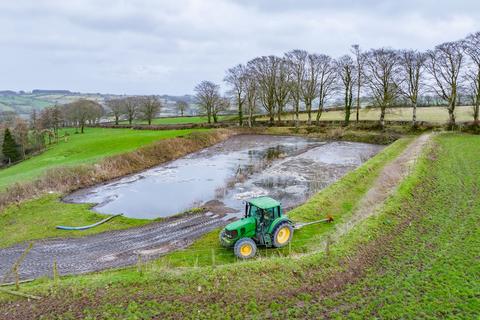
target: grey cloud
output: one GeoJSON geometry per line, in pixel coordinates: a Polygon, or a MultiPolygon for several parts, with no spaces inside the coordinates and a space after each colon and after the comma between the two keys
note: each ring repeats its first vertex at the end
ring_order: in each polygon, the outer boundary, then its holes
{"type": "Polygon", "coordinates": [[[338,56],[347,52],[352,43],[359,43],[365,48],[384,46],[426,49],[440,42],[458,39],[473,31],[480,30],[480,6],[477,1],[390,0],[338,1],[250,0],[174,0],[170,1],[58,0],[18,0],[0,2],[0,46],[0,67],[6,76],[0,78],[0,89],[62,88],[84,91],[123,93],[165,93],[180,94],[192,92],[196,83],[204,79],[221,82],[226,68],[259,55],[279,54],[297,47],[338,56]]]}

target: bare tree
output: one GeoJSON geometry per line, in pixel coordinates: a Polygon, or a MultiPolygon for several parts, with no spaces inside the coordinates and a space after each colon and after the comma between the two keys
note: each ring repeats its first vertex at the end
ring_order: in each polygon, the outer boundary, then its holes
{"type": "Polygon", "coordinates": [[[360,102],[361,89],[362,85],[363,73],[365,61],[365,56],[362,52],[359,45],[358,44],[354,44],[353,46],[352,44],[352,50],[355,56],[356,68],[357,75],[356,76],[356,120],[357,124],[359,122],[360,102]]]}
{"type": "Polygon", "coordinates": [[[22,160],[26,155],[26,151],[28,144],[28,136],[29,130],[28,123],[18,116],[14,121],[13,135],[14,135],[16,143],[20,146],[22,160]]]}
{"type": "Polygon", "coordinates": [[[195,87],[196,96],[196,100],[200,107],[206,112],[209,124],[211,123],[212,117],[215,113],[215,115],[213,119],[215,123],[217,119],[216,117],[216,113],[215,109],[218,104],[221,97],[219,91],[219,85],[216,84],[210,81],[203,81],[195,87]]]}
{"type": "Polygon", "coordinates": [[[311,117],[312,105],[313,101],[317,96],[318,88],[319,70],[319,66],[318,61],[319,59],[317,54],[308,54],[306,61],[305,75],[303,80],[301,89],[302,93],[302,99],[305,105],[308,117],[307,122],[309,126],[311,123],[311,117]]]}
{"type": "Polygon", "coordinates": [[[469,89],[471,93],[471,98],[473,105],[473,118],[475,123],[479,124],[480,94],[480,32],[478,32],[469,35],[464,42],[465,46],[465,50],[470,59],[470,67],[466,73],[466,78],[469,85],[469,89]]]}
{"type": "Polygon", "coordinates": [[[384,122],[386,109],[390,107],[398,96],[400,92],[400,85],[401,83],[399,65],[399,56],[394,50],[383,48],[379,49],[372,49],[366,54],[365,67],[365,79],[373,97],[375,104],[381,109],[380,120],[380,124],[383,128],[385,124],[384,122]]]}
{"type": "Polygon", "coordinates": [[[275,92],[276,88],[275,84],[277,73],[278,63],[279,61],[277,57],[273,56],[262,56],[249,61],[248,66],[251,70],[257,82],[257,90],[259,99],[262,105],[268,114],[270,123],[273,124],[274,120],[276,99],[275,92]]]}
{"type": "Polygon", "coordinates": [[[162,106],[161,102],[158,98],[158,97],[151,95],[153,96],[147,96],[141,97],[139,101],[140,103],[140,110],[143,120],[147,121],[148,125],[151,125],[152,120],[157,116],[160,111],[162,106]]]}
{"type": "Polygon", "coordinates": [[[131,125],[134,119],[136,118],[139,106],[139,98],[137,97],[127,97],[123,99],[121,99],[121,103],[123,106],[122,110],[123,109],[130,125],[131,125]]]}
{"type": "Polygon", "coordinates": [[[416,128],[417,121],[416,110],[417,112],[418,99],[421,88],[423,84],[423,74],[427,57],[426,53],[410,50],[404,50],[400,52],[400,60],[402,72],[402,77],[404,80],[402,83],[401,91],[404,96],[409,99],[413,109],[412,112],[412,126],[416,128]]]}
{"type": "Polygon", "coordinates": [[[247,69],[246,80],[246,100],[248,116],[248,126],[252,128],[252,125],[253,113],[256,112],[258,96],[258,87],[256,79],[254,74],[251,69],[247,69]]]}
{"type": "Polygon", "coordinates": [[[67,117],[74,124],[76,128],[80,128],[80,132],[84,134],[84,128],[87,124],[88,120],[92,122],[98,120],[101,116],[103,110],[101,106],[98,102],[91,100],[85,99],[81,99],[74,102],[65,105],[67,117]]]}
{"type": "Polygon", "coordinates": [[[319,124],[326,100],[333,92],[335,90],[336,80],[336,73],[335,62],[332,58],[327,55],[320,54],[322,55],[317,55],[318,73],[319,71],[318,84],[318,106],[316,119],[317,125],[319,124]]]}
{"type": "Polygon", "coordinates": [[[114,98],[116,99],[110,99],[106,101],[106,103],[115,119],[115,124],[117,125],[119,124],[119,120],[122,115],[125,114],[125,105],[122,100],[123,99],[114,98]]]}
{"type": "Polygon", "coordinates": [[[239,64],[232,68],[228,69],[224,81],[230,85],[231,89],[231,93],[235,96],[235,100],[238,108],[238,112],[239,124],[241,127],[243,124],[243,106],[246,99],[246,93],[245,95],[246,87],[246,73],[247,71],[245,65],[239,64]]]}
{"type": "Polygon", "coordinates": [[[290,80],[290,94],[293,104],[295,115],[295,123],[297,127],[299,124],[299,118],[300,102],[302,98],[302,83],[304,79],[305,73],[306,61],[308,54],[308,52],[304,50],[294,50],[289,52],[285,54],[288,63],[289,71],[291,76],[290,80]]]}
{"type": "Polygon", "coordinates": [[[344,55],[337,60],[337,71],[343,85],[344,97],[345,124],[346,126],[349,124],[352,106],[353,106],[353,87],[356,80],[356,66],[354,60],[348,55],[344,55]]]}
{"type": "Polygon", "coordinates": [[[214,104],[212,110],[212,117],[214,121],[214,123],[217,123],[219,114],[224,111],[229,109],[230,107],[230,101],[229,97],[221,96],[219,96],[219,97],[214,104]]]}
{"type": "Polygon", "coordinates": [[[188,103],[186,101],[182,100],[176,102],[176,108],[182,117],[184,116],[184,114],[188,107],[188,103]]]}
{"type": "Polygon", "coordinates": [[[281,117],[285,107],[288,102],[290,95],[290,75],[286,59],[282,58],[277,58],[277,64],[275,84],[275,100],[277,108],[277,116],[278,122],[281,122],[281,117]]]}
{"type": "Polygon", "coordinates": [[[451,127],[455,126],[455,108],[457,103],[459,84],[459,78],[463,63],[464,63],[464,48],[461,42],[447,42],[436,46],[434,50],[428,51],[427,68],[432,77],[435,84],[433,88],[437,94],[439,96],[447,102],[447,107],[449,115],[449,124],[451,127]]]}

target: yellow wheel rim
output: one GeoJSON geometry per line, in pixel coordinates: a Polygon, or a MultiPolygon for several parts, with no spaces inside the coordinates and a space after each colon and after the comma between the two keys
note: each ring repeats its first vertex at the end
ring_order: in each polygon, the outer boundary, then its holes
{"type": "Polygon", "coordinates": [[[245,244],[240,247],[240,252],[242,256],[249,256],[252,252],[253,250],[251,245],[249,244],[245,244]]]}
{"type": "Polygon", "coordinates": [[[289,240],[291,232],[289,228],[287,227],[282,227],[279,231],[277,235],[277,243],[282,244],[284,244],[289,240]]]}

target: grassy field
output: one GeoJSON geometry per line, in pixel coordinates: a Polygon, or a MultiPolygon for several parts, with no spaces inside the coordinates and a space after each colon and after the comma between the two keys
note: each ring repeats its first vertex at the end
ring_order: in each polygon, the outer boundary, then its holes
{"type": "MultiPolygon", "coordinates": [[[[444,107],[425,107],[417,109],[417,120],[438,123],[446,123],[448,120],[448,110],[444,107]]],[[[388,120],[397,120],[410,121],[412,118],[412,108],[390,108],[392,109],[387,109],[385,119],[388,120]]],[[[457,121],[473,121],[473,112],[472,107],[461,106],[463,107],[457,107],[455,112],[457,121]]],[[[378,120],[380,116],[380,111],[377,107],[370,109],[361,109],[359,118],[362,120],[378,120]]],[[[322,113],[321,120],[344,120],[344,111],[329,111],[322,113]]],[[[294,120],[294,114],[284,116],[284,120],[294,120]]],[[[300,120],[307,120],[307,113],[301,113],[300,120]]],[[[312,113],[312,120],[316,120],[316,113],[312,113]]],[[[355,113],[352,113],[351,120],[355,120],[355,113]]],[[[262,120],[268,120],[265,116],[262,120]]]]}
{"type": "MultiPolygon", "coordinates": [[[[119,270],[113,270],[81,276],[63,277],[55,282],[44,278],[22,286],[22,291],[43,296],[41,301],[27,301],[0,293],[0,313],[13,318],[101,318],[130,318],[134,319],[165,318],[193,318],[197,319],[226,318],[346,318],[353,319],[376,318],[388,319],[441,318],[475,319],[480,316],[480,266],[477,261],[480,254],[480,179],[480,136],[457,134],[443,134],[435,137],[435,145],[418,161],[411,175],[403,182],[378,215],[367,219],[330,247],[329,251],[294,257],[283,257],[277,254],[252,261],[221,265],[221,260],[210,260],[209,266],[201,267],[202,262],[191,261],[188,268],[170,268],[179,261],[174,254],[155,262],[119,270]]],[[[369,185],[379,167],[402,150],[407,141],[402,139],[364,165],[310,200],[304,207],[298,207],[297,218],[312,219],[306,206],[316,209],[320,205],[339,209],[337,216],[348,217],[349,209],[369,185]]],[[[322,229],[312,229],[313,238],[315,233],[326,232],[322,229]]],[[[218,248],[217,238],[208,240],[218,248]]],[[[206,244],[205,238],[194,245],[206,244]]],[[[183,254],[193,253],[186,250],[183,254]]]]}
{"type": "MultiPolygon", "coordinates": [[[[203,123],[207,123],[208,120],[207,117],[199,116],[192,117],[165,117],[153,119],[152,123],[153,125],[176,124],[182,124],[203,123]]],[[[229,115],[227,116],[219,116],[217,121],[222,121],[231,120],[236,118],[236,116],[229,115]]],[[[147,124],[147,122],[143,120],[136,120],[132,123],[137,124],[147,124]]],[[[128,124],[128,121],[121,121],[120,124],[128,124]]]]}
{"type": "Polygon", "coordinates": [[[60,130],[60,137],[67,131],[70,135],[67,142],[62,140],[57,144],[50,146],[45,152],[6,169],[0,169],[0,190],[13,183],[32,179],[38,177],[48,169],[59,166],[68,166],[94,162],[102,158],[113,155],[134,150],[139,147],[153,142],[157,140],[186,135],[194,130],[179,130],[157,131],[121,129],[87,128],[84,134],[74,134],[75,130],[71,129],[60,130]]]}
{"type": "MultiPolygon", "coordinates": [[[[193,318],[197,319],[226,318],[338,318],[361,319],[365,318],[402,319],[424,318],[428,319],[447,318],[475,319],[479,317],[480,267],[477,260],[480,255],[480,235],[478,231],[480,206],[480,191],[478,177],[480,173],[480,137],[476,136],[448,134],[437,137],[435,146],[417,164],[415,169],[377,216],[367,219],[330,248],[329,253],[321,252],[296,258],[277,257],[221,266],[177,269],[159,268],[152,264],[76,277],[65,277],[56,282],[45,279],[21,286],[23,291],[44,296],[41,301],[14,300],[10,296],[0,295],[0,310],[11,317],[102,318],[193,318]]],[[[335,193],[329,197],[342,198],[344,193],[335,193]]]]}

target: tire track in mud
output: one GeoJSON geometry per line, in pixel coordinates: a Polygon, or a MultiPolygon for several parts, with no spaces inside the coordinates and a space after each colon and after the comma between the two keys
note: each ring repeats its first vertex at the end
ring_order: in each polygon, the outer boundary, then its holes
{"type": "MultiPolygon", "coordinates": [[[[227,223],[223,214],[215,214],[208,212],[179,217],[173,217],[161,222],[155,222],[141,227],[107,232],[80,238],[53,239],[37,240],[21,265],[19,272],[20,279],[38,278],[44,276],[52,276],[54,260],[57,260],[57,270],[60,275],[79,274],[132,265],[136,263],[140,254],[143,261],[152,259],[174,250],[186,247],[203,234],[227,223]]],[[[0,283],[10,282],[14,279],[13,275],[7,275],[16,261],[21,256],[28,244],[24,243],[0,250],[0,283]]]]}

